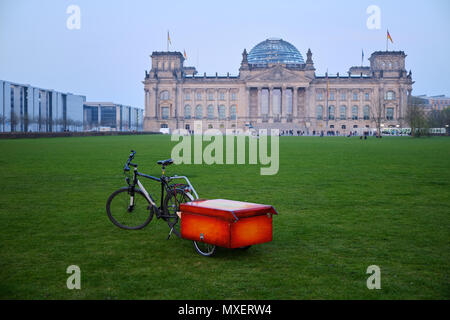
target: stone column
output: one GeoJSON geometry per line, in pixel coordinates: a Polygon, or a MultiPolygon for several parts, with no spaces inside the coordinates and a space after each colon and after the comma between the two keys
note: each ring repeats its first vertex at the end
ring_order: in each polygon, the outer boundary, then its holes
{"type": "Polygon", "coordinates": [[[269,87],[269,92],[268,97],[269,95],[268,108],[268,115],[269,117],[273,117],[273,87],[269,87]]]}
{"type": "Polygon", "coordinates": [[[298,87],[293,87],[292,100],[292,113],[294,118],[297,118],[298,116],[298,87]]]}
{"type": "Polygon", "coordinates": [[[285,96],[286,94],[286,87],[287,86],[283,85],[282,86],[280,89],[281,102],[280,107],[280,117],[282,117],[287,114],[287,110],[286,101],[287,100],[285,96]]]}
{"type": "MultiPolygon", "coordinates": [[[[246,108],[248,111],[249,113],[250,107],[250,88],[248,87],[246,87],[247,103],[247,108],[246,108]]],[[[237,120],[238,118],[238,114],[236,114],[237,120]]],[[[239,110],[241,109],[240,107],[239,110]]]]}
{"type": "Polygon", "coordinates": [[[158,108],[159,110],[158,103],[158,90],[156,86],[154,89],[153,87],[154,93],[154,115],[157,120],[159,116],[158,108]]]}
{"type": "Polygon", "coordinates": [[[261,109],[262,105],[261,96],[261,92],[262,88],[260,87],[258,87],[257,90],[258,90],[257,97],[257,117],[259,118],[261,115],[261,109]]]}

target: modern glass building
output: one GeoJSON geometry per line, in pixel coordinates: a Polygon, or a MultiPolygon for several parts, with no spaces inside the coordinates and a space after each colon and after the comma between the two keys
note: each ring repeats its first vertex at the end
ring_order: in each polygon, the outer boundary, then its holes
{"type": "Polygon", "coordinates": [[[84,102],[84,130],[89,131],[142,131],[143,125],[143,109],[109,102],[84,102]]]}
{"type": "Polygon", "coordinates": [[[108,103],[86,102],[85,96],[59,92],[51,89],[42,89],[25,84],[21,84],[0,80],[0,132],[57,132],[90,130],[121,131],[142,131],[143,121],[143,109],[108,102],[108,103]]]}
{"type": "Polygon", "coordinates": [[[35,87],[25,84],[21,84],[0,80],[0,132],[62,132],[66,130],[73,131],[83,131],[83,111],[82,107],[83,103],[86,99],[85,96],[59,92],[51,89],[44,89],[35,87]]]}

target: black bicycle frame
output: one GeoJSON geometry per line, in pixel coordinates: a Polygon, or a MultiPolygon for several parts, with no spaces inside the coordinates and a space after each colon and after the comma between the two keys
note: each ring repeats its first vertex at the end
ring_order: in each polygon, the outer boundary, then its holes
{"type": "MultiPolygon", "coordinates": [[[[132,185],[130,185],[131,188],[134,192],[134,189],[138,183],[138,179],[137,178],[138,176],[142,177],[161,183],[161,191],[160,206],[156,208],[160,211],[158,213],[160,217],[165,217],[164,214],[164,207],[163,209],[164,198],[165,192],[169,192],[170,186],[169,188],[169,183],[170,179],[164,175],[159,178],[138,172],[137,168],[135,166],[134,170],[133,181],[132,185]]],[[[148,192],[148,195],[152,201],[156,203],[151,195],[148,192]]]]}

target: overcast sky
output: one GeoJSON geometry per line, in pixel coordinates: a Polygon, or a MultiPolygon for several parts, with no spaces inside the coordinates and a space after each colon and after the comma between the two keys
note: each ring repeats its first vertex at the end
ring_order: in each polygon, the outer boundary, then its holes
{"type": "Polygon", "coordinates": [[[361,49],[365,54],[365,66],[372,51],[386,50],[386,28],[395,42],[389,46],[390,50],[403,50],[407,54],[406,67],[412,70],[414,82],[414,94],[450,94],[450,36],[450,0],[406,1],[345,0],[337,1],[314,0],[302,1],[289,0],[227,1],[181,1],[45,0],[0,0],[0,79],[68,92],[85,95],[88,101],[109,101],[143,107],[144,98],[142,80],[150,65],[150,55],[152,51],[166,50],[167,31],[170,30],[172,44],[171,51],[186,51],[189,60],[184,64],[195,66],[200,73],[237,75],[244,47],[248,50],[268,37],[278,37],[294,44],[306,59],[306,51],[311,47],[317,75],[327,72],[345,74],[351,65],[361,65],[361,49]],[[78,5],[81,11],[81,29],[69,30],[65,24],[69,16],[66,12],[68,5],[78,5]],[[369,16],[365,10],[371,5],[377,5],[381,10],[381,29],[368,29],[366,23],[369,16]]]}

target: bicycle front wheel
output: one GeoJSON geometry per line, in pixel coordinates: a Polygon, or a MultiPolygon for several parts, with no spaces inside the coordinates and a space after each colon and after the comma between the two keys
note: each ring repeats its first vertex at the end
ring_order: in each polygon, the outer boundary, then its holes
{"type": "Polygon", "coordinates": [[[153,207],[144,195],[139,189],[134,189],[134,195],[131,194],[128,187],[124,187],[111,194],[107,201],[106,208],[107,214],[112,223],[121,228],[129,230],[136,230],[144,228],[151,220],[153,216],[153,207]]]}

